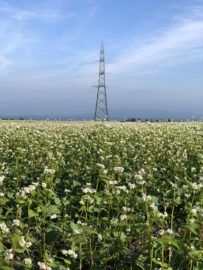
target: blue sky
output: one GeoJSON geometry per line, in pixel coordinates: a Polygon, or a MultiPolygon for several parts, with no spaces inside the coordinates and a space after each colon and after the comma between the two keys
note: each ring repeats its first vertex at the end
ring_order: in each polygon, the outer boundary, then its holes
{"type": "Polygon", "coordinates": [[[203,0],[59,0],[0,0],[0,115],[29,115],[33,114],[62,115],[90,114],[94,111],[96,95],[96,89],[92,86],[97,84],[99,51],[102,40],[104,43],[106,56],[107,84],[110,111],[133,109],[147,109],[167,111],[177,111],[203,115],[203,0]]]}

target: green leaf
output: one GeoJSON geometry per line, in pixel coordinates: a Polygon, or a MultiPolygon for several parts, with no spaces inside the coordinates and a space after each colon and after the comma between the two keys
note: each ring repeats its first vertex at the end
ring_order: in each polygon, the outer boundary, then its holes
{"type": "Polygon", "coordinates": [[[53,215],[54,214],[60,214],[60,210],[56,207],[58,206],[53,205],[49,205],[46,210],[46,215],[49,216],[53,215]]]}
{"type": "Polygon", "coordinates": [[[58,197],[54,197],[54,201],[56,205],[61,205],[61,201],[58,197]]]}
{"type": "Polygon", "coordinates": [[[153,258],[152,261],[156,264],[166,268],[170,267],[169,266],[167,263],[163,263],[155,258],[153,258]]]}
{"type": "Polygon", "coordinates": [[[195,235],[199,235],[199,230],[198,232],[199,228],[198,224],[194,223],[189,223],[191,224],[187,224],[185,227],[192,231],[195,235]]]}
{"type": "Polygon", "coordinates": [[[29,208],[28,213],[29,218],[31,218],[39,215],[31,209],[30,210],[29,208]]]}
{"type": "Polygon", "coordinates": [[[61,233],[55,230],[52,230],[47,233],[46,234],[46,242],[47,244],[51,244],[51,243],[56,241],[56,240],[60,238],[61,234],[61,233]]]}

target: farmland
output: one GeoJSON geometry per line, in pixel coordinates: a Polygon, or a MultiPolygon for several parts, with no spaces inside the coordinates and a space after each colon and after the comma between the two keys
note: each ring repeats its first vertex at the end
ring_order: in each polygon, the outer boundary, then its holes
{"type": "Polygon", "coordinates": [[[203,199],[203,123],[139,123],[47,122],[1,121],[0,126],[0,264],[2,270],[21,269],[73,270],[78,269],[114,270],[153,269],[203,269],[202,231],[203,199]]]}

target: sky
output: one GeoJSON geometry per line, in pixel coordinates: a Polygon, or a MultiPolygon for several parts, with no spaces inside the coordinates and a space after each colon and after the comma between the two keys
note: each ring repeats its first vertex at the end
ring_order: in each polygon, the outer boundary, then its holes
{"type": "Polygon", "coordinates": [[[104,42],[106,65],[106,76],[108,103],[110,113],[138,110],[155,110],[203,115],[203,0],[60,0],[0,0],[0,116],[4,115],[55,115],[60,116],[93,115],[95,107],[98,78],[99,60],[100,42],[104,42]]]}

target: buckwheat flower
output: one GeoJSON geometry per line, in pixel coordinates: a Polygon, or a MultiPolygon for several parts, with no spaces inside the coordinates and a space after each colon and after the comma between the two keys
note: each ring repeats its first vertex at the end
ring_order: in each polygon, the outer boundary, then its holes
{"type": "Polygon", "coordinates": [[[45,167],[44,172],[46,174],[50,173],[48,174],[54,174],[55,172],[55,170],[54,169],[50,169],[47,167],[45,167]]]}
{"type": "Polygon", "coordinates": [[[195,223],[195,219],[193,218],[188,221],[192,224],[195,223]]]}
{"type": "Polygon", "coordinates": [[[91,188],[89,187],[85,187],[87,188],[82,188],[83,193],[86,193],[84,194],[88,193],[92,194],[96,192],[96,189],[91,188]]]}
{"type": "Polygon", "coordinates": [[[44,181],[42,184],[43,189],[44,188],[48,187],[47,186],[47,185],[44,181]]]}
{"type": "Polygon", "coordinates": [[[81,234],[81,231],[77,229],[74,229],[73,231],[74,235],[78,235],[81,234]]]}
{"type": "Polygon", "coordinates": [[[0,229],[2,232],[3,233],[8,233],[9,231],[8,227],[7,226],[3,221],[1,224],[0,222],[0,229]]]}
{"type": "Polygon", "coordinates": [[[151,196],[149,195],[145,195],[147,194],[143,193],[142,196],[143,201],[150,201],[151,200],[151,196]]]}
{"type": "Polygon", "coordinates": [[[146,184],[146,181],[144,180],[142,180],[138,182],[141,186],[142,185],[146,184]]]}
{"type": "Polygon", "coordinates": [[[195,182],[191,184],[193,190],[197,190],[201,188],[202,187],[201,184],[195,183],[195,182]]]}
{"type": "Polygon", "coordinates": [[[26,247],[28,248],[32,246],[32,243],[30,242],[26,242],[26,247]]]}
{"type": "Polygon", "coordinates": [[[71,191],[72,190],[65,189],[64,192],[66,193],[70,193],[71,191]]]}
{"type": "Polygon", "coordinates": [[[166,231],[167,233],[172,235],[173,234],[173,230],[171,229],[167,229],[166,231]]]}
{"type": "Polygon", "coordinates": [[[78,257],[77,253],[76,253],[72,250],[63,250],[61,251],[63,255],[68,255],[73,258],[76,259],[78,257]]]}
{"type": "Polygon", "coordinates": [[[133,183],[128,183],[129,188],[131,189],[135,189],[136,187],[137,186],[133,183]]]}
{"type": "Polygon", "coordinates": [[[19,245],[24,248],[25,246],[26,248],[26,241],[24,237],[22,235],[20,242],[19,240],[19,245]]]}
{"type": "Polygon", "coordinates": [[[164,236],[165,230],[161,229],[160,231],[159,229],[159,233],[162,237],[163,234],[164,236]]]}
{"type": "Polygon", "coordinates": [[[101,169],[105,169],[105,166],[103,164],[99,163],[97,163],[96,166],[101,169]]]}
{"type": "Polygon", "coordinates": [[[38,264],[39,268],[39,269],[44,270],[51,270],[53,269],[46,264],[47,263],[41,262],[36,263],[38,264]]]}
{"type": "Polygon", "coordinates": [[[32,185],[36,187],[40,185],[39,184],[38,182],[32,182],[32,185]]]}
{"type": "Polygon", "coordinates": [[[0,185],[2,185],[5,178],[5,176],[0,176],[0,185]]]}
{"type": "Polygon", "coordinates": [[[52,220],[57,218],[57,216],[58,215],[54,214],[50,216],[50,220],[51,218],[52,220]]]}
{"type": "Polygon", "coordinates": [[[126,186],[124,185],[122,186],[117,186],[117,189],[123,191],[127,193],[129,192],[126,186]]]}
{"type": "Polygon", "coordinates": [[[28,241],[28,243],[25,239],[24,236],[22,236],[20,242],[19,240],[19,245],[24,248],[27,247],[25,248],[29,248],[32,244],[32,243],[28,241]]]}
{"type": "Polygon", "coordinates": [[[123,208],[124,212],[130,212],[131,210],[131,208],[127,207],[124,206],[123,208]]]}
{"type": "Polygon", "coordinates": [[[157,210],[157,206],[153,203],[151,205],[150,203],[150,208],[154,209],[152,210],[157,210]]]}
{"type": "Polygon", "coordinates": [[[1,192],[0,193],[0,197],[4,197],[5,195],[5,193],[1,192]]]}
{"type": "Polygon", "coordinates": [[[163,217],[166,217],[164,218],[168,217],[168,213],[165,211],[163,215],[163,217]]]}
{"type": "Polygon", "coordinates": [[[10,249],[6,251],[5,254],[5,260],[8,261],[12,261],[14,258],[13,250],[11,249],[10,249]]]}
{"type": "Polygon", "coordinates": [[[196,215],[198,210],[196,209],[198,208],[193,208],[192,210],[191,208],[191,213],[195,215],[196,215]]]}
{"type": "Polygon", "coordinates": [[[193,252],[195,249],[195,248],[192,244],[190,247],[193,252]]]}
{"type": "Polygon", "coordinates": [[[25,258],[24,260],[24,264],[27,265],[31,265],[32,264],[32,260],[29,258],[25,258]]]}
{"type": "Polygon", "coordinates": [[[122,173],[124,170],[124,168],[122,167],[115,167],[113,168],[114,172],[118,173],[122,173]]]}
{"type": "Polygon", "coordinates": [[[20,224],[20,220],[16,219],[13,220],[13,225],[17,226],[17,228],[20,224]]]}
{"type": "Polygon", "coordinates": [[[120,220],[123,221],[127,219],[127,215],[124,214],[120,216],[120,220]]]}
{"type": "Polygon", "coordinates": [[[108,183],[110,184],[108,185],[117,185],[118,183],[118,181],[117,180],[111,181],[111,179],[108,183]]]}

